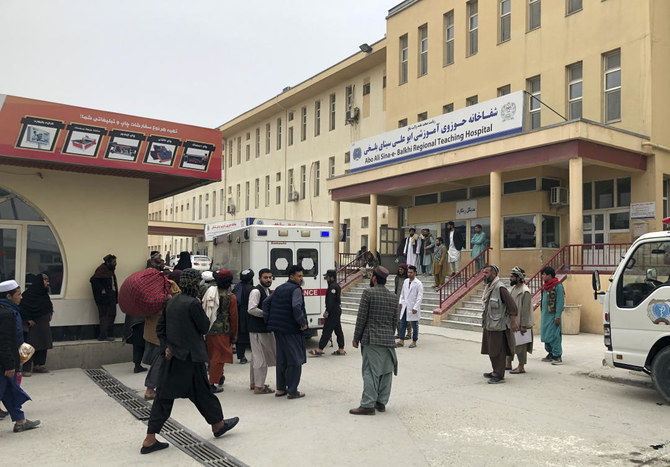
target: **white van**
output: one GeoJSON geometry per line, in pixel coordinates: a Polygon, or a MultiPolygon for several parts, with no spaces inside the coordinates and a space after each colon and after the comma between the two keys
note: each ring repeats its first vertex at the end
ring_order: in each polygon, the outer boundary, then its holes
{"type": "Polygon", "coordinates": [[[605,353],[605,363],[609,366],[644,372],[651,375],[654,386],[665,399],[670,402],[670,231],[662,231],[643,235],[634,242],[617,268],[606,292],[600,292],[600,279],[598,271],[593,272],[593,286],[595,295],[603,305],[605,353]]]}
{"type": "Polygon", "coordinates": [[[288,268],[293,265],[301,265],[304,269],[304,282],[302,286],[309,327],[312,335],[316,335],[316,330],[323,327],[323,313],[325,309],[325,295],[327,288],[327,283],[323,276],[327,270],[334,268],[333,230],[332,226],[278,226],[251,225],[214,237],[213,260],[213,269],[230,269],[236,282],[241,271],[250,268],[255,272],[254,283],[258,284],[258,271],[263,268],[271,269],[273,276],[272,290],[288,280],[288,268]]]}

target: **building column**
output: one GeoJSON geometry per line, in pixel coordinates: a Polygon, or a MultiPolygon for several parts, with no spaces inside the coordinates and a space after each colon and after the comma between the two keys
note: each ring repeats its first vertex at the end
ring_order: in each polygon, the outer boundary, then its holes
{"type": "Polygon", "coordinates": [[[491,249],[489,263],[494,264],[500,267],[501,261],[501,248],[502,226],[501,206],[502,198],[502,177],[500,171],[495,171],[490,173],[490,243],[491,249]]]}
{"type": "Polygon", "coordinates": [[[580,156],[569,160],[569,243],[572,244],[583,244],[583,160],[580,156]]]}
{"type": "Polygon", "coordinates": [[[369,226],[369,241],[368,250],[373,251],[373,252],[377,250],[377,233],[378,229],[377,222],[377,194],[370,194],[370,203],[369,226]]]}
{"type": "Polygon", "coordinates": [[[339,264],[340,242],[340,232],[341,228],[340,221],[340,201],[333,201],[333,220],[334,240],[333,238],[334,246],[334,260],[338,263],[338,267],[342,267],[344,265],[339,264]]]}

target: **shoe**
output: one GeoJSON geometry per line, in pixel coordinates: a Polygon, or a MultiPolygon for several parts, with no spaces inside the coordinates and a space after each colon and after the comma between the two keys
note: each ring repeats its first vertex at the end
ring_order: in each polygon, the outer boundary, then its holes
{"type": "Polygon", "coordinates": [[[36,428],[40,425],[40,420],[34,420],[36,421],[28,420],[26,419],[25,423],[21,424],[15,423],[13,430],[13,432],[18,433],[16,432],[21,432],[36,428]]]}
{"type": "Polygon", "coordinates": [[[385,412],[385,405],[381,403],[377,402],[375,404],[375,409],[380,412],[385,412]]]}
{"type": "Polygon", "coordinates": [[[249,362],[248,361],[246,357],[241,358],[243,359],[239,359],[239,363],[241,364],[245,364],[249,362]]]}
{"type": "Polygon", "coordinates": [[[373,408],[367,408],[360,406],[358,408],[352,409],[349,410],[349,413],[355,415],[375,415],[375,409],[373,408]]]}
{"type": "Polygon", "coordinates": [[[550,353],[548,353],[547,356],[541,359],[542,362],[553,362],[554,360],[554,358],[552,354],[550,353]]]}
{"type": "Polygon", "coordinates": [[[490,373],[483,373],[483,376],[486,378],[492,378],[494,377],[492,372],[488,372],[490,373]]]}
{"type": "Polygon", "coordinates": [[[0,410],[0,420],[4,419],[5,418],[9,415],[8,412],[0,410]]]}
{"type": "Polygon", "coordinates": [[[554,357],[553,362],[552,360],[552,365],[561,365],[563,364],[561,355],[557,357],[554,357]]]}
{"type": "Polygon", "coordinates": [[[42,366],[37,366],[36,364],[33,368],[33,373],[39,373],[44,374],[49,373],[49,371],[46,367],[42,366]]]}
{"type": "Polygon", "coordinates": [[[32,371],[24,371],[23,373],[22,371],[22,376],[25,377],[31,377],[32,375],[32,371]]]}
{"type": "Polygon", "coordinates": [[[296,394],[288,394],[287,399],[296,399],[305,397],[305,393],[299,392],[296,394]]]}
{"type": "Polygon", "coordinates": [[[144,399],[150,401],[148,400],[153,400],[156,398],[156,394],[155,390],[150,391],[152,392],[145,392],[144,399]]]}
{"type": "Polygon", "coordinates": [[[222,387],[225,381],[225,375],[222,375],[220,379],[218,384],[222,387]]]}
{"type": "Polygon", "coordinates": [[[396,342],[395,347],[402,347],[404,346],[404,342],[396,342]]]}
{"type": "Polygon", "coordinates": [[[228,419],[224,419],[224,424],[222,428],[218,431],[213,433],[216,438],[220,437],[221,436],[233,428],[237,425],[239,421],[239,417],[235,417],[228,419]]]}
{"type": "Polygon", "coordinates": [[[146,372],[147,370],[147,368],[140,366],[136,366],[133,371],[137,374],[137,373],[146,372]]]}
{"type": "Polygon", "coordinates": [[[224,390],[222,387],[212,384],[210,386],[210,392],[214,394],[223,392],[224,390]]]}
{"type": "Polygon", "coordinates": [[[409,346],[409,348],[416,348],[417,346],[416,341],[413,341],[409,346]]]}
{"type": "Polygon", "coordinates": [[[169,447],[169,445],[170,444],[157,441],[152,445],[147,447],[143,446],[141,448],[140,453],[143,454],[148,454],[157,451],[165,449],[169,447]]]}
{"type": "Polygon", "coordinates": [[[489,379],[488,384],[495,384],[502,383],[504,382],[504,378],[494,376],[489,379]]]}

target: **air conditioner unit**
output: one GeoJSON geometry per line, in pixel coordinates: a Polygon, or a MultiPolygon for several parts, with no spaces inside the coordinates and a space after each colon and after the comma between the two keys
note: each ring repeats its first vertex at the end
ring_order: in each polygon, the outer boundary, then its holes
{"type": "Polygon", "coordinates": [[[228,214],[232,214],[234,215],[236,211],[236,209],[235,205],[231,205],[233,204],[227,206],[227,212],[228,214]]]}
{"type": "Polygon", "coordinates": [[[569,204],[568,197],[568,189],[565,187],[551,187],[550,196],[550,204],[553,206],[565,206],[569,204]]]}
{"type": "Polygon", "coordinates": [[[288,200],[291,201],[298,201],[299,199],[299,193],[295,191],[290,191],[288,194],[288,200]]]}
{"type": "Polygon", "coordinates": [[[357,106],[352,109],[347,111],[346,114],[345,118],[346,122],[351,124],[357,122],[359,117],[360,110],[357,106]]]}

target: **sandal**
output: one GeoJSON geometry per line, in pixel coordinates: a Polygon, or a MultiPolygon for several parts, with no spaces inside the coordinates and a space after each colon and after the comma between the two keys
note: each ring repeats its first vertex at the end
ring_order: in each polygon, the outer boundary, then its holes
{"type": "Polygon", "coordinates": [[[331,355],[338,356],[342,356],[346,355],[346,351],[339,352],[339,350],[335,350],[331,355]]]}
{"type": "Polygon", "coordinates": [[[526,371],[522,369],[517,368],[510,371],[510,374],[521,374],[526,373],[526,371]]]}
{"type": "Polygon", "coordinates": [[[409,346],[409,348],[416,348],[417,346],[416,342],[412,342],[409,346]]]}
{"type": "Polygon", "coordinates": [[[320,352],[316,350],[313,349],[308,352],[310,356],[319,357],[323,356],[324,352],[322,351],[320,352]]]}
{"type": "Polygon", "coordinates": [[[288,394],[287,398],[290,399],[295,399],[305,397],[305,393],[299,392],[297,393],[299,394],[291,395],[293,394],[288,394]]]}
{"type": "Polygon", "coordinates": [[[275,397],[282,397],[287,395],[287,393],[286,392],[282,392],[276,391],[275,393],[275,397]]]}
{"type": "Polygon", "coordinates": [[[261,391],[254,389],[254,394],[268,394],[276,392],[268,386],[270,385],[265,385],[261,391]]]}

